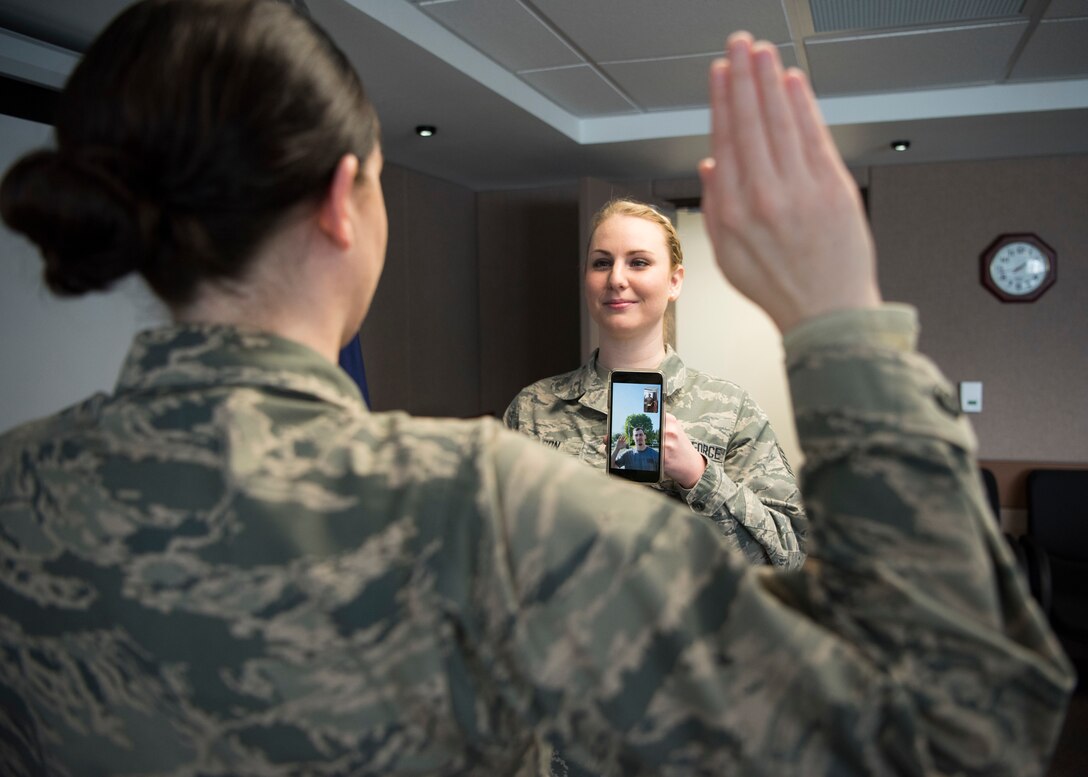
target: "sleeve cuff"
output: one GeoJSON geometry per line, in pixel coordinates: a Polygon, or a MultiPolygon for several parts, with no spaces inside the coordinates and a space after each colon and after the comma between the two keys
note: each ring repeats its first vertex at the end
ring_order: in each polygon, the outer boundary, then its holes
{"type": "MultiPolygon", "coordinates": [[[[726,479],[722,466],[704,457],[708,464],[701,477],[691,489],[687,489],[677,486],[682,496],[693,511],[699,514],[708,516],[717,514],[726,502],[728,495],[723,491],[726,479]]],[[[736,485],[729,481],[735,490],[736,485]]]]}
{"type": "Polygon", "coordinates": [[[866,346],[912,352],[916,346],[919,330],[917,314],[914,308],[908,305],[895,303],[887,303],[877,308],[851,309],[832,312],[804,322],[784,335],[783,340],[787,362],[791,362],[812,350],[833,346],[846,345],[866,346]]]}
{"type": "Polygon", "coordinates": [[[974,433],[961,411],[955,390],[930,360],[914,351],[919,326],[914,308],[904,305],[884,305],[878,308],[838,311],[806,322],[787,334],[786,349],[788,371],[797,427],[808,460],[822,451],[861,445],[864,439],[870,442],[904,440],[908,435],[939,438],[962,449],[974,451],[974,433]]]}

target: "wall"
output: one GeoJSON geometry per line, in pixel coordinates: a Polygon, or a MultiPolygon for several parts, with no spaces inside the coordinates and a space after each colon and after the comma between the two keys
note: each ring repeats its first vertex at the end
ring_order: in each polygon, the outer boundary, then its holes
{"type": "Polygon", "coordinates": [[[574,369],[579,363],[580,255],[578,245],[578,190],[574,184],[567,186],[480,193],[477,198],[477,235],[479,250],[479,336],[481,411],[500,416],[518,391],[538,379],[574,369]]]}
{"type": "Polygon", "coordinates": [[[416,414],[450,416],[501,415],[517,391],[539,378],[572,369],[578,365],[578,232],[577,185],[480,193],[387,163],[382,177],[390,220],[390,236],[385,269],[370,311],[360,331],[373,409],[381,411],[400,409],[416,414]]]}
{"type": "Polygon", "coordinates": [[[1088,463],[1088,156],[873,168],[870,175],[869,204],[878,253],[881,285],[886,299],[908,302],[918,307],[922,324],[921,350],[935,360],[951,381],[980,380],[984,384],[982,413],[972,416],[982,459],[1088,463]],[[1032,304],[1003,304],[980,285],[980,255],[997,235],[1008,232],[1035,232],[1058,252],[1057,283],[1032,304]]]}
{"type": "Polygon", "coordinates": [[[475,193],[460,186],[389,164],[383,170],[382,181],[389,218],[389,243],[384,271],[369,313],[360,331],[372,407],[376,410],[402,409],[420,415],[474,416],[480,413],[479,315],[475,193]]]}
{"type": "MultiPolygon", "coordinates": [[[[142,284],[134,278],[119,285],[114,291],[71,299],[54,298],[41,281],[42,259],[33,245],[0,224],[0,366],[0,432],[31,419],[57,411],[98,391],[111,391],[134,333],[165,320],[166,314],[142,284]]],[[[32,149],[51,144],[51,127],[0,114],[0,171],[6,172],[15,159],[32,149]]]]}

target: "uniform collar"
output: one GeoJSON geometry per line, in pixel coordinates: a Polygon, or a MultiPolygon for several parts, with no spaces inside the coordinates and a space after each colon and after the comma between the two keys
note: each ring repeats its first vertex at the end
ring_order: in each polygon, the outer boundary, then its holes
{"type": "MultiPolygon", "coordinates": [[[[554,390],[557,397],[566,401],[578,401],[584,406],[597,410],[602,413],[607,413],[607,372],[599,368],[598,361],[599,349],[595,349],[585,364],[578,369],[560,378],[554,390]],[[604,377],[598,372],[605,372],[604,377]]],[[[686,368],[681,358],[671,346],[666,345],[666,355],[657,368],[661,370],[665,376],[666,396],[670,396],[683,387],[687,381],[686,368]]]]}
{"type": "Polygon", "coordinates": [[[266,332],[213,324],[178,324],[141,332],[135,338],[124,363],[116,388],[118,394],[135,392],[198,388],[257,387],[284,393],[307,396],[353,410],[366,410],[359,388],[343,370],[307,346],[266,332]]]}

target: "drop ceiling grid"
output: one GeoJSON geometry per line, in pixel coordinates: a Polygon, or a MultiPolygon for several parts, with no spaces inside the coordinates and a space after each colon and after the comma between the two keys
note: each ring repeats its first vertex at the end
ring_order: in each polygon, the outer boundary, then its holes
{"type": "Polygon", "coordinates": [[[554,24],[583,52],[595,62],[613,62],[721,52],[726,35],[737,29],[749,29],[755,36],[779,43],[790,42],[789,25],[781,3],[764,0],[713,0],[545,0],[531,0],[532,4],[554,24]]]}
{"type": "MultiPolygon", "coordinates": [[[[696,107],[705,107],[707,103],[706,75],[711,61],[719,55],[715,53],[681,58],[649,60],[601,64],[609,76],[648,111],[677,110],[696,107]]],[[[796,66],[796,56],[792,45],[778,46],[784,65],[796,66]]]]}
{"type": "MultiPolygon", "coordinates": [[[[724,3],[697,0],[592,0],[416,0],[417,8],[574,115],[587,117],[705,105],[705,73],[708,62],[721,51],[727,32],[741,27],[790,48],[789,27],[782,4],[756,0],[724,3]]],[[[790,55],[787,63],[795,65],[797,57],[790,55]]]]}

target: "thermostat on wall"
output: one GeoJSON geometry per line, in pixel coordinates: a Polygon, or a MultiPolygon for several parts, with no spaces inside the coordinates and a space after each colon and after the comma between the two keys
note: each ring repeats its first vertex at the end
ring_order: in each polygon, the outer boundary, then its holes
{"type": "Polygon", "coordinates": [[[966,413],[980,413],[982,410],[982,382],[978,381],[964,381],[959,383],[959,391],[961,407],[962,411],[966,413]]]}

